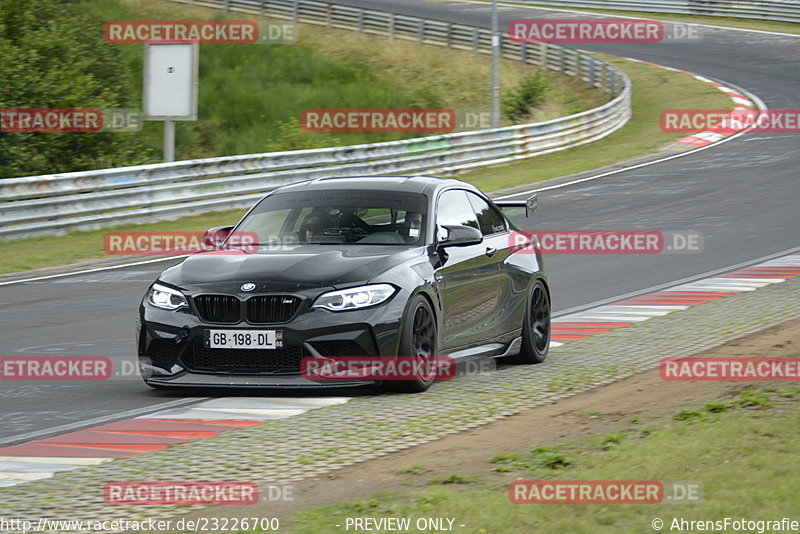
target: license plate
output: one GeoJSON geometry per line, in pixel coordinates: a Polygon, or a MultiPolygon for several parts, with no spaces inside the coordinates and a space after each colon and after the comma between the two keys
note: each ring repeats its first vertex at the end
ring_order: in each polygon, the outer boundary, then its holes
{"type": "Polygon", "coordinates": [[[218,330],[212,329],[205,331],[205,347],[213,349],[274,349],[283,347],[282,335],[282,331],[270,330],[218,330]]]}

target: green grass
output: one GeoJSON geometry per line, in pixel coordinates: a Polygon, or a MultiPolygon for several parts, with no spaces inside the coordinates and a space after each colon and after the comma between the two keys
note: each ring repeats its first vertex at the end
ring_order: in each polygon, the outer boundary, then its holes
{"type": "Polygon", "coordinates": [[[232,224],[238,221],[244,214],[244,210],[230,210],[180,218],[173,221],[138,225],[127,225],[96,230],[72,232],[64,236],[45,236],[4,242],[0,243],[0,273],[8,273],[93,260],[108,258],[104,250],[104,235],[111,231],[204,231],[211,227],[232,224]]]}
{"type": "MultiPolygon", "coordinates": [[[[487,192],[593,169],[624,160],[652,153],[683,135],[665,134],[659,130],[658,122],[661,109],[678,108],[701,108],[718,109],[731,107],[730,99],[712,86],[685,75],[634,62],[604,57],[627,72],[633,82],[633,116],[623,128],[606,138],[590,145],[540,157],[521,163],[476,171],[459,176],[487,192]]],[[[0,274],[103,258],[103,235],[112,229],[84,232],[73,232],[65,236],[46,237],[3,242],[0,246],[0,274]]],[[[128,225],[115,230],[158,230],[169,231],[192,230],[201,231],[214,226],[235,223],[243,212],[238,211],[224,214],[213,213],[144,226],[128,225]]],[[[588,101],[582,94],[559,90],[564,96],[560,102],[549,104],[546,109],[573,112],[588,101]]],[[[439,50],[435,53],[445,55],[439,50]]]]}
{"type": "MultiPolygon", "coordinates": [[[[796,34],[800,35],[800,24],[791,22],[761,20],[732,17],[696,15],[620,10],[571,7],[562,7],[566,10],[593,13],[599,13],[622,16],[659,19],[659,20],[683,22],[727,27],[796,34]]],[[[541,7],[553,9],[557,9],[556,6],[537,5],[532,3],[519,3],[527,7],[541,7]]],[[[507,3],[516,3],[512,1],[507,3]]]]}
{"type": "Polygon", "coordinates": [[[674,516],[690,520],[713,520],[731,517],[770,519],[786,517],[794,509],[800,481],[793,473],[800,446],[796,436],[800,416],[795,387],[769,394],[767,389],[740,396],[757,395],[783,399],[780,410],[740,407],[723,413],[710,411],[701,418],[672,422],[653,432],[626,431],[556,448],[536,448],[519,454],[499,453],[487,459],[487,475],[497,466],[507,467],[496,471],[491,480],[464,485],[444,485],[437,483],[399,495],[390,495],[306,510],[296,516],[294,532],[299,534],[339,532],[334,526],[348,516],[395,517],[449,517],[466,526],[458,532],[495,534],[524,532],[553,533],[590,533],[651,532],[651,519],[659,516],[668,526],[674,516]],[[703,485],[703,497],[700,502],[685,504],[625,505],[583,505],[561,504],[539,505],[511,504],[507,495],[507,483],[519,479],[693,481],[703,485]],[[541,460],[549,454],[571,459],[555,469],[541,460]]]}
{"type": "MultiPolygon", "coordinates": [[[[302,110],[316,108],[489,108],[489,59],[483,56],[410,42],[311,25],[300,25],[298,42],[284,45],[227,45],[213,44],[200,46],[199,120],[176,123],[176,159],[185,159],[369,143],[417,137],[423,134],[366,132],[320,133],[303,132],[299,120],[302,110]]],[[[255,16],[156,0],[92,0],[84,4],[86,10],[104,20],[259,19],[255,16]]],[[[547,73],[552,86],[546,101],[537,112],[537,118],[547,119],[594,107],[607,99],[601,92],[588,90],[574,80],[547,73]]],[[[138,45],[119,45],[125,65],[131,74],[137,95],[141,95],[144,46],[138,45]]],[[[502,64],[501,79],[504,87],[512,87],[534,69],[505,59],[502,64]]],[[[162,122],[146,122],[140,135],[158,156],[161,152],[162,122]]]]}
{"type": "Polygon", "coordinates": [[[492,191],[590,170],[653,153],[687,134],[673,134],[662,132],[659,127],[659,117],[663,109],[730,109],[734,106],[726,95],[709,84],[698,81],[687,75],[609,56],[599,56],[626,72],[633,82],[633,93],[632,97],[633,115],[624,127],[598,142],[501,167],[487,168],[464,174],[459,178],[474,184],[485,191],[492,191]]]}

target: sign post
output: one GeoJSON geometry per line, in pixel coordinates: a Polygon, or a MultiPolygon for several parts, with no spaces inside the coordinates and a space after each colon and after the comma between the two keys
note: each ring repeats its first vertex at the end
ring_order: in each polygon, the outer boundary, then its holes
{"type": "Polygon", "coordinates": [[[197,104],[199,61],[199,45],[197,41],[165,41],[161,40],[145,43],[144,78],[144,93],[143,111],[145,120],[164,120],[164,162],[174,161],[175,153],[175,121],[190,121],[197,120],[197,104]]]}
{"type": "Polygon", "coordinates": [[[496,129],[499,128],[500,116],[500,83],[499,76],[501,49],[501,37],[499,33],[499,17],[498,13],[497,0],[492,0],[491,13],[491,23],[492,27],[491,34],[492,60],[491,88],[492,96],[491,100],[492,104],[492,128],[496,129]]]}

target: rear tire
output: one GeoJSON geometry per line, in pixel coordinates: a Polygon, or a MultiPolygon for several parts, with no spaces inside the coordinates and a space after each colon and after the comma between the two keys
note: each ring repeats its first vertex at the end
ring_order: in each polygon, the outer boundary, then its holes
{"type": "MultiPolygon", "coordinates": [[[[398,355],[402,357],[410,357],[424,364],[436,356],[436,345],[437,337],[435,317],[431,305],[423,295],[416,295],[411,301],[403,317],[398,355]]],[[[435,366],[430,365],[431,371],[430,376],[419,376],[406,380],[387,380],[383,382],[383,388],[388,391],[411,393],[423,392],[431,386],[436,376],[435,366]]]]}
{"type": "Polygon", "coordinates": [[[516,364],[535,364],[542,363],[548,355],[551,331],[551,308],[549,294],[543,282],[537,279],[532,288],[528,300],[522,332],[522,343],[520,352],[516,355],[508,357],[506,362],[516,364]]]}

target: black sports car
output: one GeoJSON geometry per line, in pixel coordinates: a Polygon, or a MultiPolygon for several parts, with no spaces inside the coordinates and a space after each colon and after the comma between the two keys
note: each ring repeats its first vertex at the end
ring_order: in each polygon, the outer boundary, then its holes
{"type": "MultiPolygon", "coordinates": [[[[535,208],[535,200],[493,202],[472,185],[457,180],[418,177],[369,177],[320,179],[284,186],[269,193],[253,207],[235,227],[212,228],[206,236],[225,235],[217,250],[198,253],[165,270],[142,298],[137,325],[139,363],[145,382],[153,387],[202,386],[337,387],[372,383],[376,380],[335,381],[315,380],[300,372],[301,359],[366,356],[392,359],[401,356],[423,361],[444,355],[456,362],[480,357],[503,357],[513,363],[537,363],[546,359],[550,337],[550,295],[539,249],[518,244],[517,230],[498,207],[535,208]],[[231,235],[256,235],[256,244],[232,243],[231,235]]],[[[432,372],[419,372],[402,380],[382,381],[387,390],[424,391],[435,378],[432,372]]]]}

